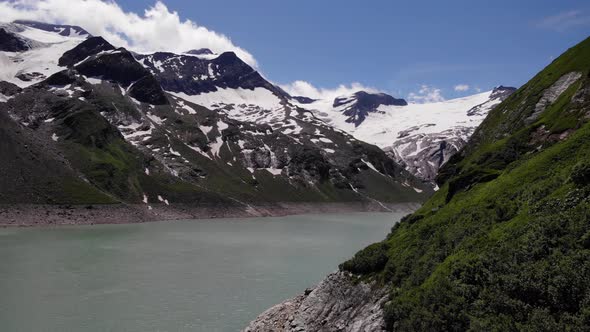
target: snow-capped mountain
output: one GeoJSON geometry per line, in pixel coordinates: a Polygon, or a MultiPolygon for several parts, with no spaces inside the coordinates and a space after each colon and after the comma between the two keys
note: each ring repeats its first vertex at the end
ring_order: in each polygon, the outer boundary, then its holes
{"type": "Polygon", "coordinates": [[[356,128],[364,122],[369,113],[382,112],[377,109],[382,105],[387,106],[404,106],[408,103],[402,99],[396,99],[389,95],[382,93],[368,93],[364,91],[359,91],[350,96],[341,97],[337,97],[334,101],[332,105],[333,108],[340,108],[343,115],[347,117],[345,122],[354,124],[356,128]]]}
{"type": "Polygon", "coordinates": [[[339,97],[334,100],[310,100],[302,102],[298,99],[292,99],[293,103],[314,113],[314,115],[328,124],[352,135],[358,139],[380,147],[413,174],[427,181],[432,181],[436,175],[438,168],[463,146],[491,109],[517,89],[501,86],[493,90],[466,97],[436,103],[416,104],[408,104],[402,99],[397,99],[385,94],[373,94],[361,91],[351,95],[339,97]]]}
{"type": "Polygon", "coordinates": [[[11,141],[8,158],[26,175],[0,179],[14,184],[1,186],[0,202],[22,198],[25,202],[79,203],[86,199],[140,204],[150,211],[160,205],[176,204],[238,207],[255,214],[257,206],[287,202],[315,202],[354,201],[371,203],[419,201],[429,189],[397,164],[380,149],[365,143],[317,118],[308,110],[296,106],[288,94],[269,82],[232,52],[217,54],[206,49],[190,50],[182,54],[167,53],[139,54],[115,46],[98,36],[92,36],[82,28],[31,22],[15,22],[0,25],[0,113],[9,115],[0,125],[12,135],[5,142],[11,141]],[[24,162],[21,157],[32,154],[47,167],[24,162]],[[93,194],[79,196],[80,191],[93,194]]]}
{"type": "Polygon", "coordinates": [[[73,48],[86,39],[89,35],[76,33],[65,36],[61,34],[61,28],[54,31],[47,31],[47,25],[43,30],[16,23],[0,24],[0,80],[12,83],[22,87],[26,87],[42,81],[53,74],[64,69],[58,65],[58,60],[64,53],[73,48]]]}

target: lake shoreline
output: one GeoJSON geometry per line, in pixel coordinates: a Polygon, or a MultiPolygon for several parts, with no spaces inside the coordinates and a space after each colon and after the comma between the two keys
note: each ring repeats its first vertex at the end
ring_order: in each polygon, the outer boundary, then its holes
{"type": "Polygon", "coordinates": [[[286,202],[280,203],[237,206],[196,206],[177,204],[153,204],[149,206],[142,204],[129,205],[125,204],[99,205],[0,205],[0,227],[37,227],[71,225],[124,224],[195,219],[238,218],[259,217],[277,217],[293,215],[342,213],[369,212],[405,212],[410,213],[416,210],[422,204],[417,202],[397,203],[365,202],[346,202],[328,203],[306,202],[286,202]]]}

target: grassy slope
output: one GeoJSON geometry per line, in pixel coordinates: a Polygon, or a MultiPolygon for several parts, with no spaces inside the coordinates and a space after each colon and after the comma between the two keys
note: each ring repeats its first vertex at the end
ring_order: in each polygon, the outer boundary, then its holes
{"type": "Polygon", "coordinates": [[[588,104],[570,102],[578,88],[589,88],[590,39],[569,50],[493,111],[478,130],[472,143],[443,169],[441,179],[444,183],[441,188],[421,209],[398,224],[383,242],[370,246],[342,265],[342,269],[375,277],[391,287],[391,300],[384,306],[389,330],[585,330],[590,322],[590,126],[587,122],[588,104]],[[525,125],[525,121],[546,88],[569,71],[582,71],[582,79],[571,87],[531,125],[525,125]],[[550,135],[569,134],[568,138],[561,140],[550,135]],[[546,132],[542,140],[537,139],[540,128],[546,132]]]}
{"type": "Polygon", "coordinates": [[[66,161],[56,156],[55,151],[48,149],[43,140],[39,140],[14,122],[10,118],[5,109],[0,107],[0,204],[15,204],[22,203],[41,204],[45,203],[58,204],[81,204],[104,203],[115,203],[115,200],[79,178],[76,173],[67,167],[64,167],[66,161]]]}

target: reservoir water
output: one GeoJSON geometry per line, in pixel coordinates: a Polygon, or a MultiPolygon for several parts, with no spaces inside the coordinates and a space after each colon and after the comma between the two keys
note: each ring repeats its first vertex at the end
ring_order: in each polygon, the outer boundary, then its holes
{"type": "Polygon", "coordinates": [[[3,331],[238,331],[267,308],[299,293],[318,282],[341,263],[366,245],[383,239],[391,228],[405,213],[359,213],[342,215],[312,215],[265,218],[201,220],[118,225],[80,226],[23,229],[11,228],[0,229],[0,323],[3,331]]]}

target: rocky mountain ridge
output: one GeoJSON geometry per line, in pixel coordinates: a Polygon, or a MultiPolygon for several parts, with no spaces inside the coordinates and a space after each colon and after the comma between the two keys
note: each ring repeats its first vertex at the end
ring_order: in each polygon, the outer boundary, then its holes
{"type": "MultiPolygon", "coordinates": [[[[10,121],[2,126],[17,126],[13,139],[24,142],[24,134],[44,143],[44,152],[37,151],[32,155],[49,160],[60,160],[68,176],[52,185],[58,193],[44,189],[43,180],[30,176],[21,177],[3,191],[31,187],[31,192],[23,191],[12,197],[6,192],[0,194],[1,203],[81,204],[116,203],[143,205],[148,212],[160,205],[182,204],[226,206],[252,212],[258,204],[270,205],[285,202],[363,202],[386,209],[389,203],[420,201],[429,189],[414,178],[379,149],[327,125],[308,111],[290,104],[287,93],[268,82],[231,52],[216,55],[201,51],[191,54],[159,53],[144,55],[113,46],[102,38],[76,33],[63,35],[60,27],[10,23],[5,32],[23,43],[23,51],[0,53],[0,59],[5,65],[0,71],[2,94],[0,112],[9,115],[10,121]]],[[[18,158],[15,150],[9,158],[18,158]]],[[[30,174],[36,172],[31,165],[30,174]]]]}

